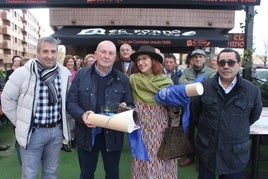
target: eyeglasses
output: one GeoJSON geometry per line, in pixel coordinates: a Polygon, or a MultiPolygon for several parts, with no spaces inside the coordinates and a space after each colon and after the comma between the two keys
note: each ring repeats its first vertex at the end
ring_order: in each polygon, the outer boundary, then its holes
{"type": "Polygon", "coordinates": [[[233,67],[236,63],[238,61],[231,60],[227,61],[223,60],[219,60],[217,63],[220,67],[224,67],[226,64],[227,63],[229,67],[233,67]]]}

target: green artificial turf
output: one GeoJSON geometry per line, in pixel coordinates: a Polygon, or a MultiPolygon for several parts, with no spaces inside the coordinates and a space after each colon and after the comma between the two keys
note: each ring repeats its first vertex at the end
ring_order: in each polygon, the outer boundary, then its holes
{"type": "MultiPolygon", "coordinates": [[[[15,141],[12,126],[10,123],[3,122],[5,123],[0,127],[0,145],[11,144],[11,148],[6,151],[0,151],[0,179],[19,179],[21,174],[21,167],[18,160],[17,156],[17,152],[15,148],[15,141]]],[[[75,149],[71,152],[72,153],[68,153],[63,151],[62,150],[60,158],[60,163],[58,169],[58,179],[79,179],[79,173],[80,171],[77,157],[77,153],[75,149]]],[[[122,151],[121,159],[120,164],[120,179],[126,179],[130,178],[131,155],[129,151],[129,147],[127,139],[127,136],[125,136],[125,140],[124,147],[122,151]]],[[[191,165],[186,167],[178,167],[178,179],[196,179],[197,177],[196,164],[191,165]]],[[[95,179],[105,179],[103,165],[100,155],[97,169],[95,173],[95,179]]],[[[260,161],[260,165],[259,170],[261,172],[268,172],[268,161],[260,161]]],[[[268,145],[261,145],[261,152],[262,156],[268,157],[268,145]]],[[[248,166],[245,170],[245,174],[249,176],[250,170],[250,162],[248,166]]],[[[178,165],[179,163],[183,158],[178,161],[178,165]]],[[[39,179],[40,177],[41,170],[39,173],[39,179]]]]}

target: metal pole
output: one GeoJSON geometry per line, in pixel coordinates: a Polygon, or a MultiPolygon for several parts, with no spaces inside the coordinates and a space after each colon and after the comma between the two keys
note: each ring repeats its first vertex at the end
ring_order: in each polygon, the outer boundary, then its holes
{"type": "MultiPolygon", "coordinates": [[[[253,33],[254,17],[255,13],[254,10],[254,6],[246,6],[246,10],[245,29],[245,41],[244,56],[243,58],[245,61],[246,62],[244,67],[243,76],[244,78],[250,80],[248,81],[252,81],[252,70],[253,62],[252,64],[253,44],[253,33]]],[[[253,136],[252,151],[251,175],[252,179],[257,179],[258,177],[259,160],[260,140],[260,136],[256,135],[257,136],[253,136]]]]}
{"type": "Polygon", "coordinates": [[[252,70],[253,62],[252,64],[253,42],[253,33],[254,17],[255,13],[254,10],[254,6],[246,6],[246,10],[245,29],[245,40],[244,55],[243,60],[244,60],[243,64],[244,62],[243,78],[248,79],[246,80],[252,81],[252,70]]]}

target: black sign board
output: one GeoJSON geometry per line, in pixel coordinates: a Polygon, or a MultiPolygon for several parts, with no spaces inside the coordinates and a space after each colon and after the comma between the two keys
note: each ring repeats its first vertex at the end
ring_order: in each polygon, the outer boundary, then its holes
{"type": "Polygon", "coordinates": [[[0,8],[20,8],[43,7],[155,7],[162,8],[160,7],[167,8],[167,7],[174,8],[210,8],[208,9],[215,8],[233,8],[240,7],[243,5],[249,6],[254,5],[260,5],[260,0],[0,0],[0,8]]]}
{"type": "Polygon", "coordinates": [[[60,40],[62,45],[90,46],[95,48],[100,41],[108,39],[112,41],[117,45],[125,43],[131,44],[132,46],[149,45],[155,46],[174,47],[226,47],[229,40],[229,35],[222,34],[222,33],[214,29],[173,29],[169,28],[165,29],[158,29],[124,28],[108,28],[74,27],[65,27],[55,32],[52,36],[60,40]]]}
{"type": "Polygon", "coordinates": [[[230,40],[228,42],[228,47],[233,48],[245,48],[245,34],[243,33],[230,33],[229,36],[230,36],[230,40]]]}

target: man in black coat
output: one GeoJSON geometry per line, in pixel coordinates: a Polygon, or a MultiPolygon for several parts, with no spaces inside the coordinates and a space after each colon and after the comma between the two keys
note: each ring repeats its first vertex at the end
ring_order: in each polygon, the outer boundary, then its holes
{"type": "Polygon", "coordinates": [[[98,154],[101,152],[107,179],[119,179],[119,164],[123,143],[124,133],[118,131],[102,128],[96,136],[95,135],[99,129],[93,124],[86,119],[92,113],[103,113],[102,107],[108,107],[111,112],[118,107],[118,104],[133,105],[131,89],[127,76],[112,67],[116,57],[116,48],[113,42],[106,40],[101,42],[100,42],[94,54],[96,58],[96,62],[93,66],[84,68],[78,71],[71,85],[67,99],[67,109],[69,113],[75,120],[75,135],[77,146],[78,157],[81,171],[80,174],[80,179],[93,179],[98,160],[98,154]]]}
{"type": "Polygon", "coordinates": [[[230,49],[224,49],[219,54],[217,58],[218,72],[214,77],[202,82],[204,89],[204,94],[201,96],[193,97],[191,103],[191,117],[195,122],[197,126],[197,133],[195,147],[195,152],[199,161],[199,175],[198,179],[215,179],[217,175],[221,178],[228,179],[242,179],[242,173],[248,162],[249,158],[250,141],[249,140],[250,125],[259,119],[262,109],[262,105],[260,89],[250,82],[242,78],[239,74],[239,70],[242,64],[239,53],[237,51],[230,49]]]}

